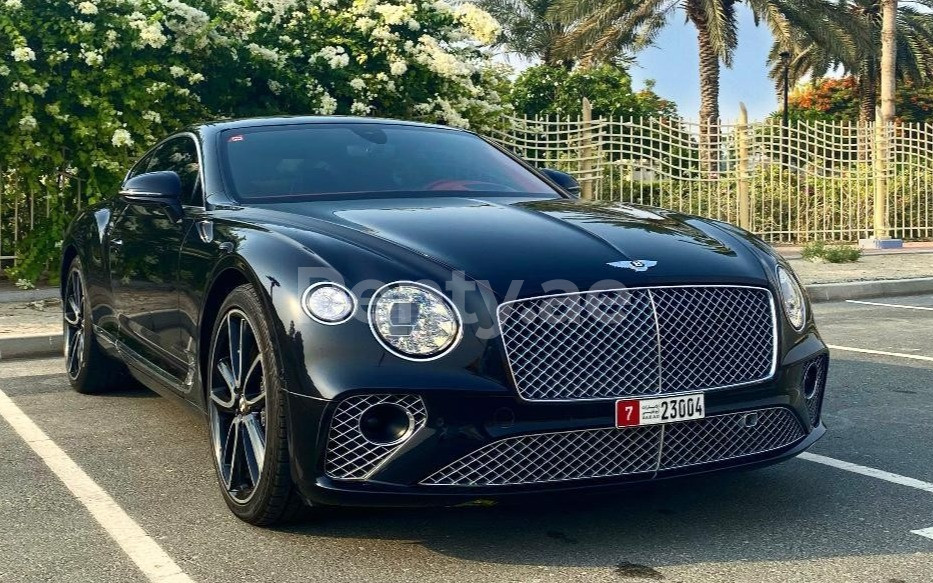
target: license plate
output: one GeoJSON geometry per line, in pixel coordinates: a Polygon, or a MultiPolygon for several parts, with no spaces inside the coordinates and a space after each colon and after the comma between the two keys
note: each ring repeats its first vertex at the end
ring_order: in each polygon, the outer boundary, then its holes
{"type": "Polygon", "coordinates": [[[670,423],[705,418],[705,401],[703,393],[699,393],[672,397],[626,400],[616,400],[616,427],[624,427],[670,423]]]}

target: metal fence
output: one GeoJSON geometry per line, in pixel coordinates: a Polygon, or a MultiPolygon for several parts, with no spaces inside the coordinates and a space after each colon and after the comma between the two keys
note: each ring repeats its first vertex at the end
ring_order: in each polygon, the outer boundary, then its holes
{"type": "MultiPolygon", "coordinates": [[[[743,118],[735,123],[710,126],[703,133],[699,125],[678,119],[632,118],[592,119],[584,106],[584,116],[576,118],[506,118],[500,129],[491,131],[489,136],[534,164],[567,171],[580,179],[586,198],[659,206],[732,222],[742,226],[777,244],[820,240],[852,241],[872,235],[889,235],[906,239],[933,238],[933,123],[888,125],[839,122],[795,122],[785,129],[778,120],[750,123],[743,118]]],[[[17,254],[27,253],[22,241],[55,206],[63,208],[67,217],[80,209],[88,193],[78,171],[63,171],[35,185],[17,178],[15,170],[0,168],[0,260],[11,260],[17,254]]]]}
{"type": "Polygon", "coordinates": [[[0,266],[4,266],[15,261],[18,254],[27,253],[22,240],[35,229],[49,226],[44,220],[50,216],[54,207],[62,207],[65,216],[72,216],[85,204],[87,195],[85,181],[79,177],[75,169],[63,169],[55,174],[35,183],[26,181],[14,170],[0,167],[0,266]]]}
{"type": "Polygon", "coordinates": [[[704,133],[698,124],[676,119],[632,118],[588,119],[586,107],[579,118],[508,118],[502,128],[490,132],[490,137],[532,163],[570,172],[580,181],[586,198],[653,205],[736,223],[775,243],[797,243],[815,239],[845,241],[880,235],[912,239],[933,238],[933,124],[862,124],[843,122],[796,121],[784,128],[779,120],[749,123],[744,116],[737,123],[710,125],[704,133]]]}

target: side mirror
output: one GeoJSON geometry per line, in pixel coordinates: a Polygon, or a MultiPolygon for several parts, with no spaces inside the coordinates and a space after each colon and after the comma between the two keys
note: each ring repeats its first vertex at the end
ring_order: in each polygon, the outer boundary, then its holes
{"type": "Polygon", "coordinates": [[[120,195],[128,201],[139,203],[163,204],[169,206],[178,216],[182,215],[181,201],[182,185],[179,175],[173,171],[157,171],[138,175],[125,182],[120,190],[120,195]]]}
{"type": "Polygon", "coordinates": [[[579,198],[581,194],[581,187],[577,180],[571,175],[561,171],[546,168],[541,170],[541,172],[573,197],[579,198]]]}
{"type": "Polygon", "coordinates": [[[133,200],[161,200],[167,202],[180,199],[182,187],[179,175],[173,171],[160,171],[137,175],[129,180],[121,187],[120,195],[133,200]]]}

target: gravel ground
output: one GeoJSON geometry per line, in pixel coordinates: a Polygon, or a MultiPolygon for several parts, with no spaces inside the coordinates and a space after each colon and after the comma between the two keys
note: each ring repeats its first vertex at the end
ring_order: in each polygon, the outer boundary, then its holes
{"type": "Polygon", "coordinates": [[[0,303],[0,337],[41,334],[57,334],[62,332],[60,301],[56,299],[31,302],[0,303]]]}
{"type": "Polygon", "coordinates": [[[815,263],[801,259],[793,259],[789,260],[794,269],[804,284],[829,283],[890,279],[933,277],[933,254],[928,253],[873,255],[864,256],[854,263],[831,264],[827,263],[815,263]]]}

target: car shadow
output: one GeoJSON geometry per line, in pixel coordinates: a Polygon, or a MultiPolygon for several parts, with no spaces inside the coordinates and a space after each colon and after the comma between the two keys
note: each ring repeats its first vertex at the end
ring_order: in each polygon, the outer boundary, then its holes
{"type": "Polygon", "coordinates": [[[836,527],[824,517],[826,510],[840,503],[832,485],[806,476],[815,467],[799,461],[771,468],[684,479],[624,489],[612,493],[543,497],[492,506],[421,509],[329,509],[307,522],[281,529],[294,534],[347,539],[382,539],[421,545],[435,552],[465,560],[504,564],[614,568],[633,577],[651,578],[651,566],[705,562],[799,558],[848,554],[829,533],[836,527]],[[800,534],[825,529],[827,536],[801,544],[800,534]]]}

